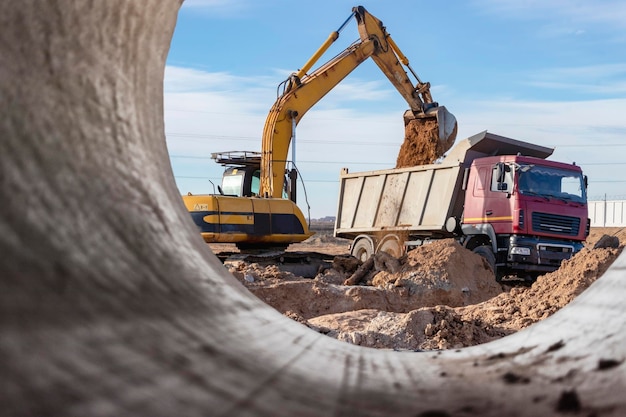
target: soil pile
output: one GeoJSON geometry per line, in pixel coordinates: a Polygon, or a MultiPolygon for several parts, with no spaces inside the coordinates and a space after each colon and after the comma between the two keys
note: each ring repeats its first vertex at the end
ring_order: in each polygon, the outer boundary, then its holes
{"type": "Polygon", "coordinates": [[[465,249],[453,240],[443,240],[417,248],[401,259],[394,259],[398,264],[396,272],[389,271],[387,262],[378,264],[359,285],[344,285],[362,264],[352,256],[337,256],[330,267],[320,271],[314,279],[306,279],[280,269],[276,264],[264,267],[256,263],[249,264],[244,262],[228,265],[230,272],[257,296],[279,311],[307,319],[324,315],[370,309],[388,312],[405,313],[421,307],[443,305],[456,307],[470,305],[487,300],[502,292],[502,287],[496,283],[493,273],[482,257],[465,249]]]}
{"type": "Polygon", "coordinates": [[[480,319],[484,324],[506,330],[520,330],[548,317],[566,305],[586,289],[601,276],[615,259],[620,252],[620,248],[604,247],[585,248],[568,261],[564,261],[561,267],[557,271],[540,276],[530,288],[516,287],[482,304],[458,310],[464,319],[480,319]],[[491,313],[485,315],[486,310],[491,313]]]}
{"type": "Polygon", "coordinates": [[[620,249],[612,248],[584,249],[556,271],[542,276],[530,287],[501,288],[500,294],[482,303],[455,308],[445,303],[432,307],[422,307],[405,314],[393,314],[383,311],[368,310],[347,312],[343,314],[322,316],[309,320],[310,324],[320,331],[338,339],[365,346],[379,348],[422,350],[459,348],[484,343],[513,333],[550,316],[567,304],[599,278],[619,254],[620,249]]]}
{"type": "Polygon", "coordinates": [[[364,263],[344,284],[353,285],[361,282],[381,288],[388,289],[401,287],[406,288],[411,296],[418,298],[421,306],[438,305],[458,306],[478,303],[500,293],[503,289],[495,280],[493,272],[484,258],[464,248],[452,239],[438,241],[416,248],[400,259],[396,259],[385,253],[379,253],[364,263]],[[353,278],[363,273],[362,268],[367,268],[371,268],[359,281],[353,278]]]}
{"type": "MultiPolygon", "coordinates": [[[[626,231],[619,229],[611,235],[592,233],[585,248],[556,271],[539,277],[532,285],[509,285],[496,283],[492,272],[481,257],[465,249],[452,240],[442,240],[417,248],[401,258],[383,257],[374,262],[355,285],[345,285],[364,264],[347,254],[345,242],[329,243],[328,252],[344,254],[335,256],[333,262],[320,269],[314,279],[307,279],[282,270],[276,265],[265,266],[242,262],[227,265],[235,277],[261,299],[287,316],[331,337],[351,343],[376,348],[419,350],[459,348],[483,343],[511,334],[553,314],[572,300],[602,275],[620,253],[619,238],[626,239],[626,231]]],[[[315,249],[324,242],[314,240],[315,249]]]]}
{"type": "Polygon", "coordinates": [[[397,159],[396,168],[408,167],[422,165],[432,164],[448,150],[454,142],[454,134],[449,142],[443,142],[439,140],[439,126],[435,118],[428,118],[426,119],[415,119],[408,121],[405,126],[405,137],[400,149],[397,159]]]}

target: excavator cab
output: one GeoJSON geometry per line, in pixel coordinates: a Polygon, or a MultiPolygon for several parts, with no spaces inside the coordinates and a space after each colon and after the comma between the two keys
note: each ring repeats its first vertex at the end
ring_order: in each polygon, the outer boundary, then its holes
{"type": "Polygon", "coordinates": [[[219,193],[222,195],[242,197],[252,197],[258,194],[260,169],[260,165],[261,157],[259,152],[242,151],[215,152],[211,156],[216,162],[225,167],[221,184],[218,188],[219,193]],[[256,181],[254,180],[256,172],[256,181]],[[253,191],[256,187],[256,193],[253,191]]]}
{"type": "MultiPolygon", "coordinates": [[[[261,155],[259,152],[241,151],[229,151],[227,152],[212,153],[212,158],[218,163],[225,167],[222,178],[222,184],[218,186],[218,190],[221,195],[241,197],[256,197],[260,195],[261,159],[261,155]]],[[[290,195],[291,184],[290,180],[291,176],[285,176],[282,198],[288,199],[290,195]]]]}
{"type": "MultiPolygon", "coordinates": [[[[271,250],[284,250],[289,244],[305,240],[313,234],[309,229],[308,223],[298,206],[287,197],[284,189],[280,198],[266,198],[260,195],[261,152],[233,151],[211,154],[213,160],[225,167],[221,184],[218,188],[219,193],[194,195],[190,193],[183,196],[183,201],[202,237],[208,243],[235,243],[240,251],[271,250]]],[[[284,184],[290,184],[285,177],[284,184]]],[[[288,179],[293,182],[291,174],[288,179]]]]}
{"type": "Polygon", "coordinates": [[[220,194],[229,196],[246,197],[252,197],[258,195],[260,171],[258,168],[247,166],[234,166],[226,168],[223,174],[221,185],[217,187],[220,194]]]}

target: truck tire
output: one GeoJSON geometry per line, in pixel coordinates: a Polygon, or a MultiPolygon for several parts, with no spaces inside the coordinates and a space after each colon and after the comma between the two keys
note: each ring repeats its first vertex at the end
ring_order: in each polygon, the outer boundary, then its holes
{"type": "Polygon", "coordinates": [[[373,243],[369,237],[364,236],[362,237],[357,237],[353,242],[351,249],[351,255],[363,262],[370,258],[374,253],[374,247],[373,243]]]}
{"type": "Polygon", "coordinates": [[[490,247],[485,245],[481,245],[473,249],[473,252],[483,257],[491,268],[495,275],[497,280],[498,275],[496,269],[496,260],[495,255],[493,251],[490,247]]]}
{"type": "Polygon", "coordinates": [[[385,252],[394,257],[397,258],[401,257],[403,253],[403,247],[401,242],[397,235],[393,234],[388,234],[390,235],[385,236],[377,246],[376,253],[385,252]]]}

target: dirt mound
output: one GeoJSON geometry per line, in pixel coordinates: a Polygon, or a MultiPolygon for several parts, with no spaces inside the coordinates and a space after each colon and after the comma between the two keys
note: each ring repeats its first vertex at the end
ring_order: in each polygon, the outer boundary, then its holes
{"type": "MultiPolygon", "coordinates": [[[[406,264],[398,274],[396,285],[400,284],[418,291],[430,288],[438,288],[448,290],[455,288],[460,289],[463,296],[469,303],[473,304],[492,297],[500,293],[503,289],[495,280],[494,274],[489,265],[483,257],[468,250],[452,239],[446,239],[416,248],[408,253],[406,264]]],[[[439,303],[451,306],[459,305],[453,301],[452,303],[439,303]]]]}
{"type": "Polygon", "coordinates": [[[517,287],[482,304],[471,306],[459,311],[464,318],[474,319],[479,318],[486,324],[509,330],[519,330],[548,317],[566,305],[586,289],[604,273],[621,252],[619,248],[601,248],[593,249],[585,248],[571,259],[563,262],[561,268],[554,272],[540,276],[530,288],[517,287]]]}
{"type": "Polygon", "coordinates": [[[346,246],[327,248],[331,254],[343,250],[327,267],[320,270],[314,279],[307,279],[282,270],[276,265],[265,266],[243,262],[227,266],[236,278],[258,297],[287,316],[329,336],[351,343],[376,348],[419,350],[459,348],[483,343],[511,334],[553,314],[572,300],[602,275],[620,253],[619,238],[625,239],[626,231],[622,229],[609,230],[610,234],[592,232],[585,248],[555,272],[541,276],[530,286],[510,286],[498,284],[483,258],[464,248],[453,240],[441,240],[415,249],[400,259],[387,256],[378,257],[357,285],[343,285],[364,264],[348,255],[346,246]]]}
{"type": "MultiPolygon", "coordinates": [[[[312,280],[296,276],[291,273],[282,271],[275,265],[263,267],[256,263],[251,264],[241,263],[229,267],[231,272],[257,296],[282,313],[289,311],[307,318],[362,309],[374,309],[392,312],[406,312],[426,306],[446,305],[455,307],[475,304],[489,299],[502,292],[502,287],[496,283],[492,272],[481,256],[465,249],[452,239],[438,241],[415,249],[399,260],[394,259],[398,264],[398,271],[380,270],[373,271],[372,278],[364,281],[362,285],[342,285],[354,272],[354,268],[360,264],[352,256],[336,257],[330,268],[323,270],[312,280]]],[[[381,263],[379,269],[387,264],[381,263]]]]}
{"type": "Polygon", "coordinates": [[[320,332],[343,341],[367,347],[403,350],[429,350],[455,348],[484,343],[509,334],[494,328],[485,328],[480,321],[465,320],[452,308],[445,306],[437,306],[428,308],[422,308],[405,313],[396,313],[370,309],[323,316],[318,317],[308,320],[308,325],[320,332]]]}
{"type": "Polygon", "coordinates": [[[372,309],[322,316],[308,320],[309,324],[319,331],[337,339],[364,346],[379,348],[422,350],[459,348],[484,343],[513,333],[550,316],[567,304],[586,289],[606,270],[619,254],[620,250],[613,248],[585,249],[563,265],[561,269],[541,277],[530,287],[515,287],[487,301],[474,305],[454,308],[443,305],[424,307],[405,313],[392,313],[372,309]]]}
{"type": "Polygon", "coordinates": [[[493,273],[488,264],[482,257],[464,248],[452,239],[445,239],[421,246],[411,251],[404,257],[396,259],[385,253],[378,254],[364,263],[360,269],[343,283],[352,284],[363,281],[367,284],[383,288],[407,288],[410,294],[422,298],[422,305],[441,305],[456,306],[473,304],[490,298],[502,292],[502,287],[496,283],[493,273]],[[369,266],[373,271],[362,271],[363,267],[369,266]]]}
{"type": "Polygon", "coordinates": [[[433,163],[447,151],[453,144],[455,135],[452,135],[452,140],[447,143],[439,141],[439,127],[436,119],[432,118],[410,120],[405,127],[405,137],[400,149],[397,159],[396,168],[408,167],[429,164],[433,163]]]}

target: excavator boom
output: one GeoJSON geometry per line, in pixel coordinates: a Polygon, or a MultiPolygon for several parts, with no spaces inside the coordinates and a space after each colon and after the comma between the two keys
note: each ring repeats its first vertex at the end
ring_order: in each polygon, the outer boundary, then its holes
{"type": "Polygon", "coordinates": [[[354,7],[352,14],[337,31],[331,33],[323,44],[299,71],[291,75],[284,83],[284,90],[271,109],[266,120],[262,141],[260,192],[262,196],[274,197],[278,198],[282,195],[284,176],[288,152],[294,128],[305,113],[366,59],[371,57],[408,104],[410,109],[404,115],[405,126],[417,119],[434,119],[437,123],[437,135],[443,152],[452,146],[456,133],[456,118],[443,107],[433,101],[430,91],[430,84],[422,82],[410,66],[407,59],[387,32],[381,21],[366,11],[363,6],[354,7]],[[307,75],[307,73],[328,48],[339,38],[339,33],[353,16],[357,20],[360,40],[326,63],[307,75]],[[417,80],[415,86],[404,68],[406,67],[417,80]]]}

